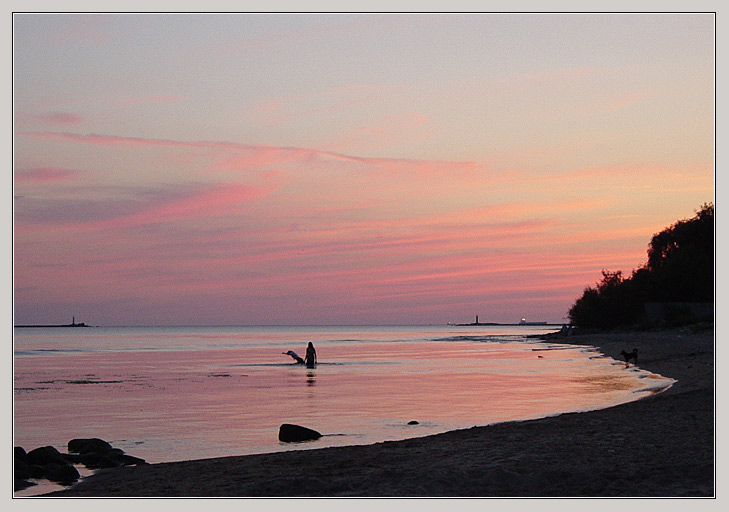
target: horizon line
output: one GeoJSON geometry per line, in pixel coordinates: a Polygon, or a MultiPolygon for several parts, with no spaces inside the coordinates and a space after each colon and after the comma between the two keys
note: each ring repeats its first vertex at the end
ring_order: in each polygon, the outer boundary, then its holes
{"type": "MultiPolygon", "coordinates": [[[[521,324],[517,322],[479,322],[478,324],[472,323],[455,323],[451,322],[441,323],[405,323],[401,324],[387,323],[379,323],[365,324],[361,323],[349,324],[327,324],[323,323],[301,324],[110,324],[106,325],[76,324],[77,327],[94,327],[98,328],[103,327],[409,327],[442,326],[448,327],[477,326],[527,326],[531,327],[538,326],[544,326],[561,325],[566,322],[554,322],[546,321],[546,323],[536,324],[529,322],[526,324],[521,324]]],[[[71,327],[71,324],[14,324],[13,328],[71,327]]]]}

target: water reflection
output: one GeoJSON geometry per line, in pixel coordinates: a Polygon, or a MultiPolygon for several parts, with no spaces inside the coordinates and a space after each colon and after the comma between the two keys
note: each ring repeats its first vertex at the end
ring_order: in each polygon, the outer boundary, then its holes
{"type": "Polygon", "coordinates": [[[307,377],[306,382],[308,387],[309,386],[314,386],[316,382],[316,373],[313,371],[308,371],[306,375],[307,377]]]}
{"type": "Polygon", "coordinates": [[[52,354],[15,357],[15,444],[31,449],[48,445],[62,446],[92,425],[95,435],[103,439],[126,439],[144,443],[127,451],[150,462],[218,457],[227,455],[280,451],[278,440],[270,431],[272,425],[280,425],[283,421],[356,437],[327,437],[317,442],[317,447],[362,443],[373,443],[481,425],[605,407],[642,397],[665,385],[667,380],[605,357],[598,358],[581,346],[544,350],[552,345],[523,342],[483,342],[369,341],[331,343],[326,346],[326,361],[313,369],[292,363],[281,355],[281,345],[269,347],[247,346],[222,350],[144,350],[114,353],[52,354]],[[421,426],[404,428],[405,421],[419,420],[421,426]],[[246,403],[245,407],[230,408],[230,403],[246,403]],[[47,418],[53,418],[54,428],[49,431],[47,418]],[[323,380],[318,379],[319,367],[326,373],[323,380]],[[114,402],[113,412],[103,407],[114,402]],[[246,427],[245,438],[240,434],[243,423],[246,427]]]}

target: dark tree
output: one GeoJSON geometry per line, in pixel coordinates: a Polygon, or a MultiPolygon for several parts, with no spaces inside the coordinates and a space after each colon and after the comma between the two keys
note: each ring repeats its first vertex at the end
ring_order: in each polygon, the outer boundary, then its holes
{"type": "Polygon", "coordinates": [[[621,271],[611,272],[603,269],[602,273],[603,279],[598,283],[596,288],[589,287],[585,289],[582,297],[576,301],[568,313],[572,323],[580,327],[597,328],[607,328],[634,323],[637,319],[639,306],[636,302],[630,280],[623,278],[621,271]]]}
{"type": "Polygon", "coordinates": [[[633,271],[630,278],[623,278],[621,271],[613,272],[602,270],[602,278],[596,288],[587,287],[569,310],[570,321],[577,326],[587,328],[608,328],[635,324],[641,320],[645,302],[713,302],[714,294],[714,207],[712,203],[703,205],[693,218],[679,221],[652,237],[648,250],[648,262],[642,267],[633,271]]]}
{"type": "Polygon", "coordinates": [[[682,220],[654,236],[649,244],[647,268],[652,278],[651,300],[665,302],[690,301],[701,302],[712,302],[714,293],[714,204],[704,204],[692,219],[682,220]]]}

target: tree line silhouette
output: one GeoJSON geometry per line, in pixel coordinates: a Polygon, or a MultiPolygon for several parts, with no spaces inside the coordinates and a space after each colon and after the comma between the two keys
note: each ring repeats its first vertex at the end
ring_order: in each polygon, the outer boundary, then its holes
{"type": "MultiPolygon", "coordinates": [[[[645,304],[650,303],[705,303],[714,301],[714,203],[704,203],[691,219],[680,220],[652,237],[647,251],[648,261],[638,269],[633,270],[631,277],[624,277],[621,271],[602,270],[602,280],[593,287],[586,287],[582,296],[575,301],[568,313],[570,322],[580,328],[595,328],[604,329],[622,326],[649,326],[651,320],[647,318],[645,304]]],[[[668,320],[671,324],[687,323],[698,319],[689,312],[676,307],[668,320]]]]}

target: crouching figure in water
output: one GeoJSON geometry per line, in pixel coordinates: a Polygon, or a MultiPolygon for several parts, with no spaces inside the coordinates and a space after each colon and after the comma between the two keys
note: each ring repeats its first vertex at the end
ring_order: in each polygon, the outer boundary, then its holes
{"type": "Polygon", "coordinates": [[[304,360],[295,352],[291,350],[284,352],[282,354],[289,355],[295,360],[297,364],[304,364],[304,360]]]}
{"type": "Polygon", "coordinates": [[[306,350],[306,354],[304,362],[308,367],[312,367],[316,365],[317,361],[316,351],[314,347],[312,342],[309,342],[306,350]]]}

